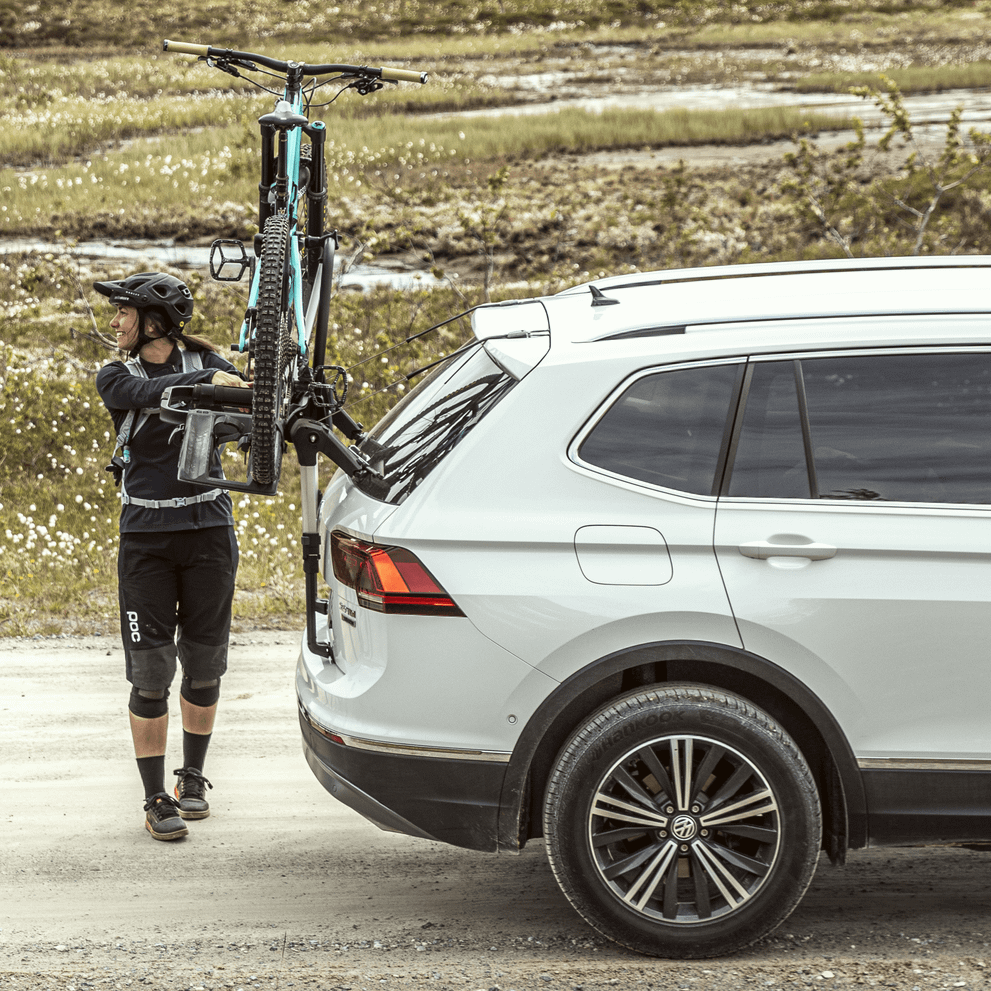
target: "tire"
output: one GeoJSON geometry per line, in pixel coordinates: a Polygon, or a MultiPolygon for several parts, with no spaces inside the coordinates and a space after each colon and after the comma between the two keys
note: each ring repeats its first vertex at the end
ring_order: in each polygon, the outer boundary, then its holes
{"type": "Polygon", "coordinates": [[[266,221],[262,244],[260,277],[253,351],[254,371],[252,408],[251,475],[256,482],[267,485],[277,481],[280,473],[283,443],[281,423],[290,394],[290,374],[296,350],[294,314],[289,286],[289,224],[285,214],[275,214],[266,221]]]}
{"type": "Polygon", "coordinates": [[[626,696],[608,705],[577,730],[561,752],[549,777],[544,809],[544,832],[549,860],[558,883],[577,911],[603,935],[642,954],[677,958],[709,957],[735,952],[769,933],[794,910],[814,876],[821,840],[821,810],[816,786],[805,760],[792,740],[768,715],[736,695],[702,687],[665,685],[626,696]]]}

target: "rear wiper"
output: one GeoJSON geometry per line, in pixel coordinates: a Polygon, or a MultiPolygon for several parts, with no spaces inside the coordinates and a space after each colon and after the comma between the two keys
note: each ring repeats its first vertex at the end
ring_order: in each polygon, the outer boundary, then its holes
{"type": "Polygon", "coordinates": [[[439,358],[427,365],[416,369],[405,376],[405,381],[409,382],[415,377],[438,366],[448,360],[459,356],[469,351],[482,342],[473,339],[471,342],[446,355],[439,358]]]}

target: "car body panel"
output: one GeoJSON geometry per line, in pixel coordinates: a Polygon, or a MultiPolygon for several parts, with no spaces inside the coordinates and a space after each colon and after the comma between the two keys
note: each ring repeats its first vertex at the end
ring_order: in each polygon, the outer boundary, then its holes
{"type": "Polygon", "coordinates": [[[307,758],[325,786],[378,824],[482,849],[514,849],[540,831],[539,810],[548,769],[573,729],[623,692],[681,676],[736,692],[773,712],[807,751],[824,803],[830,855],[840,860],[847,844],[987,838],[991,755],[983,726],[991,669],[982,651],[991,601],[991,507],[730,497],[724,489],[698,495],[636,480],[582,460],[581,444],[632,381],[665,369],[728,363],[748,368],[762,361],[857,352],[987,349],[991,341],[991,258],[846,260],[649,273],[602,279],[551,297],[481,307],[474,320],[485,349],[516,383],[402,500],[380,503],[337,474],[319,513],[325,551],[332,530],[414,553],[465,615],[461,617],[384,615],[365,608],[334,579],[326,559],[333,659],[316,658],[303,643],[297,678],[307,758]],[[474,785],[469,765],[480,761],[486,771],[474,785]]]}
{"type": "Polygon", "coordinates": [[[820,696],[842,725],[858,757],[991,757],[986,716],[972,699],[991,695],[991,664],[987,663],[986,623],[991,613],[991,509],[767,502],[724,499],[716,513],[716,550],[745,648],[789,668],[820,696]],[[780,541],[786,534],[792,547],[803,541],[836,547],[836,555],[825,560],[776,555],[760,561],[740,553],[741,545],[754,540],[780,541]],[[988,536],[982,543],[974,539],[983,530],[988,536]]]}

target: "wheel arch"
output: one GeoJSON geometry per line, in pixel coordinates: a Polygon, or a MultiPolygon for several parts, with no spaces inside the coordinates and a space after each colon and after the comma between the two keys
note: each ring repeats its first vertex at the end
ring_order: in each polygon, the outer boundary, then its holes
{"type": "Polygon", "coordinates": [[[693,641],[668,641],[643,644],[602,657],[565,680],[540,706],[524,728],[507,767],[500,803],[498,848],[518,851],[529,839],[542,835],[540,809],[548,776],[560,750],[578,725],[607,703],[625,693],[659,684],[688,683],[734,692],[769,713],[796,742],[817,781],[823,812],[823,846],[834,863],[843,863],[847,849],[867,845],[866,799],[856,759],[842,730],[821,700],[794,676],[772,662],[741,649],[724,645],[693,641]]]}

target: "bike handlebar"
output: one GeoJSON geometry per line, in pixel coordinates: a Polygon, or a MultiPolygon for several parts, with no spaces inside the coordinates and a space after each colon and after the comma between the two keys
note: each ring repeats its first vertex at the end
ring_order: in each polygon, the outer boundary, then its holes
{"type": "Polygon", "coordinates": [[[404,81],[426,83],[428,73],[396,68],[359,66],[344,64],[318,64],[296,63],[274,59],[260,54],[220,48],[208,45],[179,42],[164,40],[163,51],[209,58],[251,61],[280,72],[286,72],[292,67],[298,67],[304,76],[317,76],[335,74],[366,76],[394,82],[404,81]]]}

